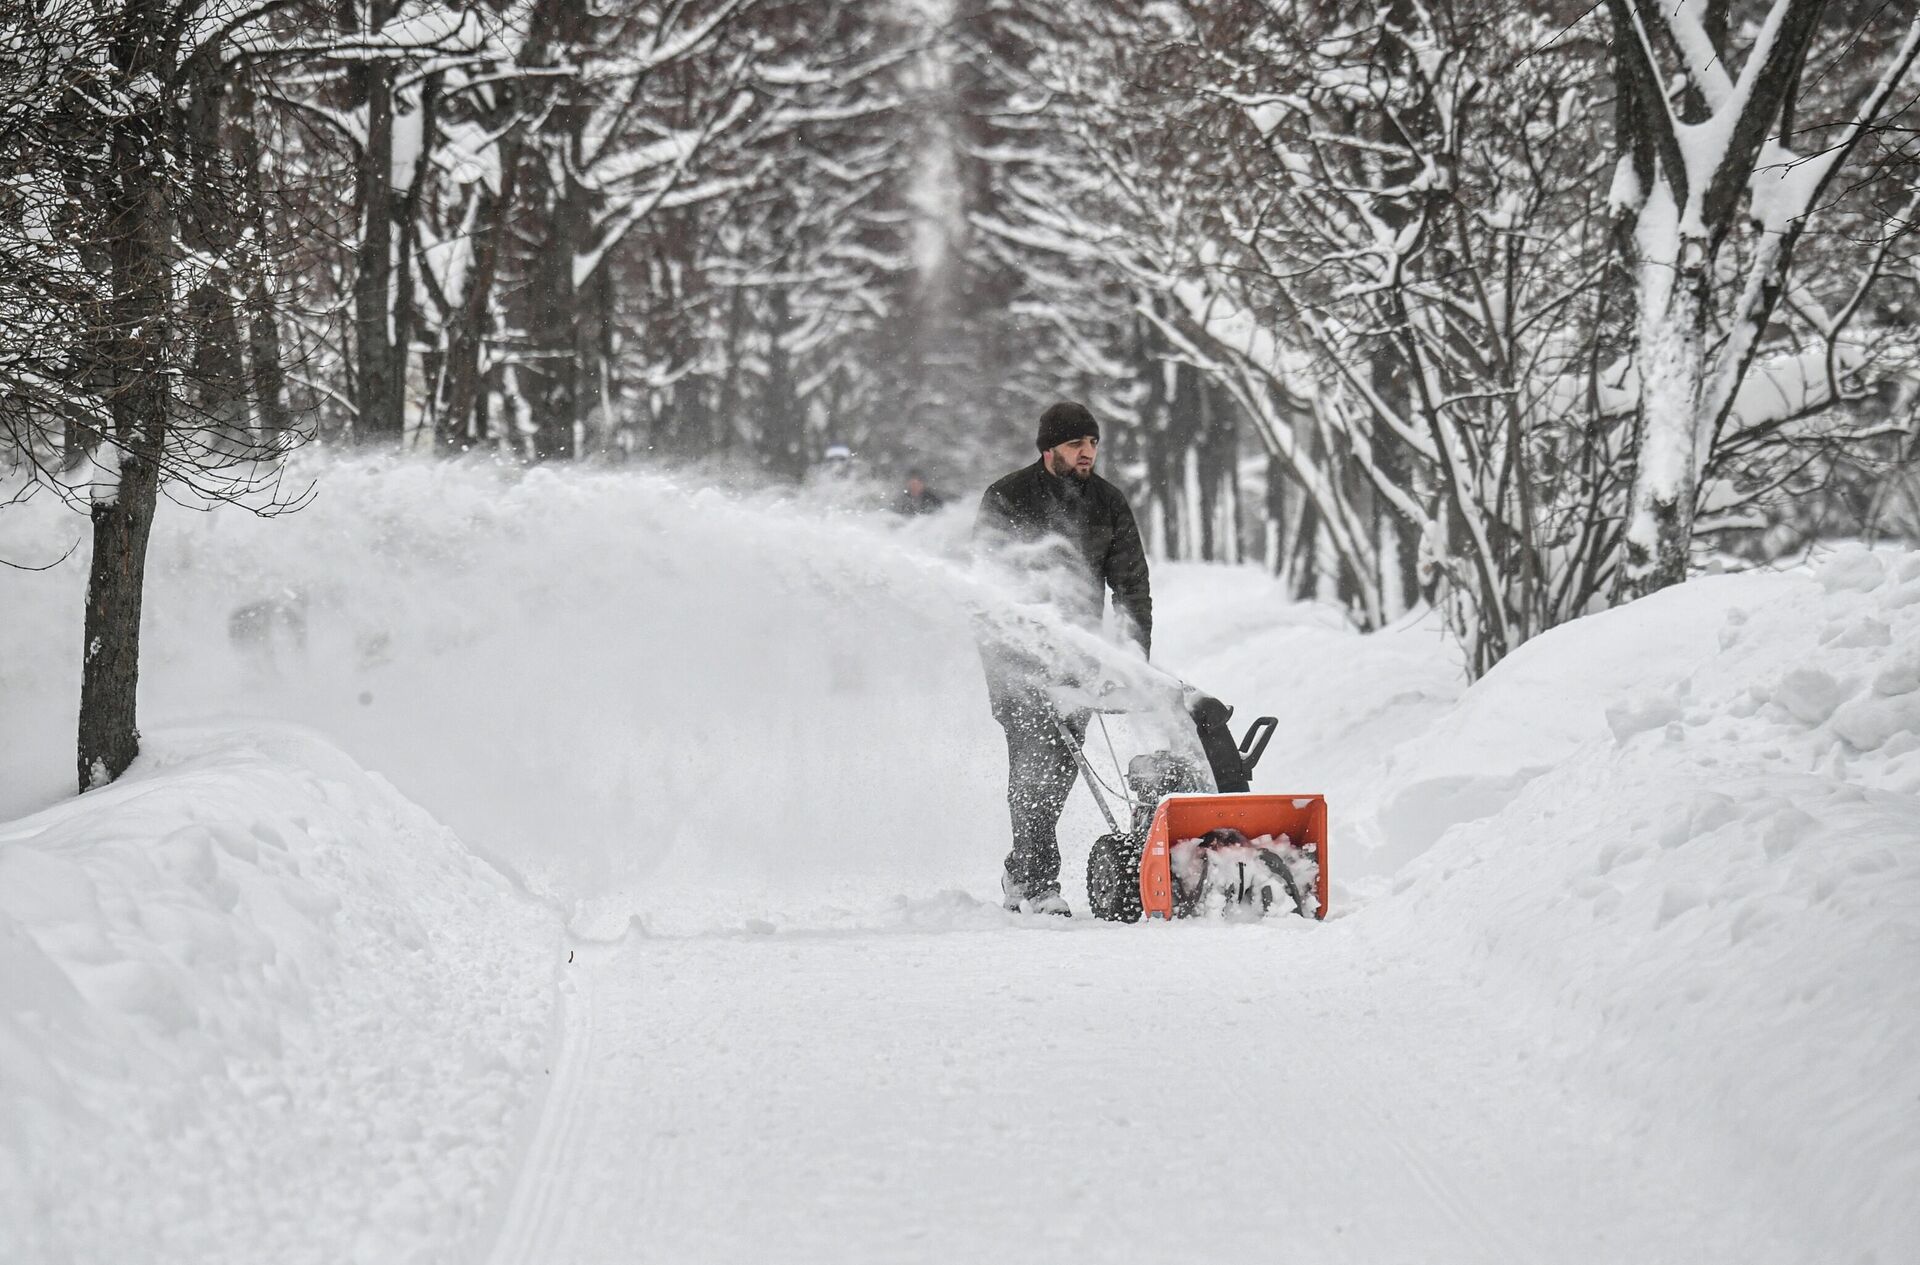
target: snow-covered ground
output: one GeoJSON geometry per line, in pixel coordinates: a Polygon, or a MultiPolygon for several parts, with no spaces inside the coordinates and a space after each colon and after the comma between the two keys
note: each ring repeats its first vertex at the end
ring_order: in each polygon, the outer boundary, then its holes
{"type": "Polygon", "coordinates": [[[112,786],[0,827],[0,1068],[6,1125],[0,1137],[0,1257],[10,1261],[470,1259],[509,1166],[550,1038],[558,926],[420,809],[316,736],[283,726],[166,730],[136,770],[112,786]]]}
{"type": "MultiPolygon", "coordinates": [[[[315,506],[278,522],[164,511],[154,544],[142,699],[149,754],[116,786],[70,797],[82,565],[0,576],[0,1168],[0,1259],[34,1261],[1186,1260],[1276,1256],[1315,1261],[1904,1261],[1920,1232],[1920,736],[1920,555],[1842,550],[1803,573],[1710,577],[1539,638],[1469,692],[1444,639],[1424,624],[1363,638],[1248,569],[1158,567],[1156,659],[1241,708],[1281,718],[1255,789],[1325,791],[1333,805],[1333,920],[1144,927],[1024,922],[995,908],[1004,768],[970,642],[980,592],[954,559],[967,511],[904,525],[677,489],[660,479],[404,464],[327,470],[315,506]]],[[[84,524],[42,501],[0,512],[0,555],[29,564],[60,555],[84,524]]],[[[1078,791],[1063,823],[1069,895],[1100,818],[1078,791]]],[[[1111,735],[1122,756],[1145,735],[1121,722],[1111,735]]]]}

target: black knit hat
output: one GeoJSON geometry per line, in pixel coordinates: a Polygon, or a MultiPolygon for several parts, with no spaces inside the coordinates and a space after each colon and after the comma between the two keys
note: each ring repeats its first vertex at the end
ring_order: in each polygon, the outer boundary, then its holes
{"type": "Polygon", "coordinates": [[[1037,440],[1038,449],[1044,451],[1083,437],[1100,438],[1099,425],[1085,405],[1070,401],[1059,401],[1049,406],[1040,416],[1037,440]]]}

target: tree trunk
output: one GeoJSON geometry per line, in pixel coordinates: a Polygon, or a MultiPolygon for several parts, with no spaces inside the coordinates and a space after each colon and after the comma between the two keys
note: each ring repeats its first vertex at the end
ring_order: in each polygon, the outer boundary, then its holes
{"type": "MultiPolygon", "coordinates": [[[[1615,35],[1616,141],[1622,156],[1615,187],[1625,192],[1616,215],[1616,241],[1638,277],[1635,362],[1639,388],[1635,474],[1629,500],[1617,596],[1631,599],[1685,579],[1700,488],[1714,440],[1782,284],[1789,246],[1781,247],[1777,225],[1765,249],[1769,263],[1753,272],[1746,287],[1721,276],[1727,238],[1758,218],[1750,184],[1766,139],[1789,129],[1805,59],[1828,0],[1777,0],[1740,73],[1741,90],[1716,105],[1703,77],[1711,71],[1683,58],[1677,119],[1669,103],[1675,82],[1659,61],[1659,49],[1685,43],[1675,38],[1667,10],[1649,0],[1609,0],[1615,35]],[[1713,354],[1725,362],[1710,389],[1709,330],[1731,331],[1734,337],[1713,354]],[[1720,139],[1718,152],[1689,154],[1681,128],[1720,139]]],[[[1724,4],[1708,11],[1704,30],[1718,66],[1727,53],[1727,15],[1724,4]]]]}
{"type": "Polygon", "coordinates": [[[763,410],[767,427],[763,450],[775,473],[796,480],[804,476],[809,460],[805,447],[804,426],[790,359],[789,341],[793,325],[788,291],[782,286],[774,286],[768,294],[768,316],[769,324],[766,383],[763,410]]]}
{"type": "MultiPolygon", "coordinates": [[[[1412,608],[1421,597],[1418,569],[1419,525],[1409,520],[1392,503],[1369,486],[1363,490],[1364,502],[1376,522],[1382,557],[1381,580],[1383,610],[1391,619],[1412,608]]],[[[1413,492],[1413,465],[1405,441],[1385,421],[1376,416],[1372,420],[1369,439],[1372,458],[1383,478],[1397,486],[1413,492]]],[[[1393,370],[1392,358],[1377,354],[1369,368],[1370,381],[1375,393],[1406,414],[1407,394],[1393,370]]]]}
{"type": "Polygon", "coordinates": [[[1177,531],[1171,521],[1168,471],[1163,456],[1166,425],[1166,363],[1158,358],[1162,343],[1154,326],[1143,318],[1136,316],[1132,341],[1136,370],[1142,389],[1140,416],[1141,454],[1146,471],[1148,547],[1160,557],[1176,557],[1177,531]]]}
{"type": "Polygon", "coordinates": [[[1636,440],[1636,463],[1623,537],[1622,595],[1632,599],[1682,581],[1686,576],[1704,456],[1700,418],[1705,370],[1706,272],[1675,265],[1667,259],[1649,259],[1642,263],[1636,355],[1641,391],[1636,440]]]}
{"type": "MultiPolygon", "coordinates": [[[[138,754],[137,691],[145,558],[157,498],[160,458],[169,414],[167,363],[172,276],[168,260],[173,224],[166,196],[165,123],[156,104],[117,118],[109,136],[113,178],[107,210],[110,292],[107,304],[108,366],[117,383],[108,398],[113,430],[105,457],[118,463],[118,486],[100,495],[92,509],[94,544],[84,622],[83,666],[77,749],[78,785],[83,792],[119,777],[138,754]]],[[[130,84],[152,76],[163,18],[152,6],[131,7],[112,49],[117,72],[130,84]]]]}
{"type": "Polygon", "coordinates": [[[145,559],[157,501],[158,469],[149,461],[128,452],[122,459],[118,495],[109,503],[96,504],[92,509],[93,551],[85,613],[83,670],[78,733],[78,785],[82,791],[109,783],[122,774],[138,754],[137,697],[145,559]]]}
{"type": "Polygon", "coordinates": [[[583,369],[578,355],[582,313],[579,289],[574,280],[574,262],[583,240],[580,201],[573,189],[575,181],[550,154],[547,168],[559,170],[560,187],[547,190],[547,235],[539,247],[529,287],[529,329],[534,345],[534,358],[525,366],[529,399],[534,409],[533,454],[536,460],[569,459],[577,454],[576,428],[580,418],[580,380],[583,369]]]}
{"type": "Polygon", "coordinates": [[[618,387],[614,380],[614,341],[617,324],[611,268],[601,267],[588,278],[582,301],[586,318],[576,324],[576,361],[581,367],[575,408],[588,452],[603,459],[613,458],[620,445],[615,404],[618,387]]]}
{"type": "Polygon", "coordinates": [[[1239,445],[1238,410],[1230,394],[1219,383],[1209,378],[1201,382],[1203,421],[1197,449],[1201,480],[1202,540],[1201,554],[1205,560],[1229,563],[1240,562],[1238,475],[1239,445]]]}
{"type": "MultiPolygon", "coordinates": [[[[275,300],[262,268],[255,268],[243,294],[235,294],[236,307],[246,316],[247,379],[252,397],[256,443],[275,448],[292,446],[294,422],[287,403],[285,357],[275,300]]],[[[261,172],[262,155],[255,125],[255,97],[243,79],[234,85],[230,110],[233,156],[244,185],[247,224],[262,244],[271,239],[261,172]]]]}
{"type": "Polygon", "coordinates": [[[1168,365],[1163,362],[1162,371],[1171,370],[1172,383],[1162,424],[1157,432],[1154,459],[1157,469],[1149,466],[1157,496],[1163,500],[1168,528],[1167,555],[1170,559],[1195,560],[1202,555],[1196,500],[1197,491],[1190,478],[1194,450],[1201,423],[1202,385],[1198,369],[1185,361],[1168,365]]]}
{"type": "Polygon", "coordinates": [[[402,347],[396,346],[396,283],[394,227],[392,69],[378,61],[362,64],[353,73],[365,113],[366,136],[356,164],[356,198],[360,228],[354,285],[355,347],[354,403],[357,417],[355,435],[359,442],[399,442],[404,428],[399,404],[403,387],[402,347]]]}
{"type": "Polygon", "coordinates": [[[524,149],[516,141],[502,141],[501,186],[497,194],[482,182],[476,193],[473,255],[465,279],[465,285],[447,331],[442,393],[436,432],[437,448],[443,452],[461,452],[485,436],[482,412],[484,377],[482,356],[485,340],[492,327],[493,296],[506,234],[516,198],[524,149]]]}
{"type": "MultiPolygon", "coordinates": [[[[585,332],[588,324],[576,262],[589,248],[594,230],[595,192],[583,184],[578,173],[593,116],[590,80],[569,78],[549,105],[531,144],[536,158],[529,171],[543,176],[542,184],[528,190],[547,232],[536,248],[528,294],[529,314],[526,326],[535,354],[525,369],[529,399],[534,408],[533,451],[537,461],[578,457],[589,392],[582,384],[596,377],[597,367],[583,362],[582,353],[590,344],[585,332]]],[[[584,60],[592,46],[596,16],[585,0],[555,0],[549,29],[542,33],[563,65],[584,60]]]]}
{"type": "Polygon", "coordinates": [[[255,405],[256,442],[260,445],[281,448],[293,446],[294,421],[287,404],[285,377],[285,357],[275,305],[263,279],[255,279],[248,293],[248,346],[255,405]]]}
{"type": "Polygon", "coordinates": [[[736,286],[731,289],[728,304],[723,360],[725,365],[714,423],[715,427],[712,450],[715,454],[724,455],[732,451],[741,432],[740,412],[744,374],[742,344],[745,337],[748,316],[746,294],[743,288],[736,286]]]}

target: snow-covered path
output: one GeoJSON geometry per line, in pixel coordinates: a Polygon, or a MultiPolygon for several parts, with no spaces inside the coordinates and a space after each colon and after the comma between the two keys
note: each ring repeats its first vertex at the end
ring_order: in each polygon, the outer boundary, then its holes
{"type": "MultiPolygon", "coordinates": [[[[1920,567],[1920,553],[1841,552],[1808,573],[1713,576],[1537,637],[1468,690],[1441,635],[1417,623],[1366,638],[1249,568],[1157,566],[1156,659],[1244,710],[1282,719],[1255,789],[1324,792],[1333,808],[1330,922],[1112,927],[1087,920],[1078,877],[1101,819],[1078,789],[1060,825],[1073,924],[1012,919],[990,904],[1006,832],[1003,741],[982,702],[962,513],[900,525],[683,491],[652,477],[557,477],[409,463],[329,471],[329,498],[283,525],[232,514],[172,517],[157,535],[141,713],[154,753],[123,786],[67,796],[84,566],[0,580],[0,809],[0,965],[0,1259],[31,1261],[541,1262],[1231,1260],[1905,1265],[1920,1234],[1920,567]],[[276,641],[234,637],[234,616],[266,608],[305,631],[276,641]]],[[[15,556],[59,556],[76,528],[53,514],[6,520],[15,556]]],[[[1156,742],[1130,719],[1088,746],[1101,770],[1156,742]]]]}
{"type": "Polygon", "coordinates": [[[1350,925],[1001,927],[998,913],[975,909],[949,930],[649,938],[577,949],[563,982],[567,1019],[542,1123],[514,1195],[491,1265],[666,1261],[1170,1261],[1275,1259],[1385,1263],[1803,1259],[1754,1202],[1647,1143],[1631,1106],[1570,1088],[1526,1033],[1502,1021],[1498,1001],[1410,963],[1389,962],[1350,925]]]}

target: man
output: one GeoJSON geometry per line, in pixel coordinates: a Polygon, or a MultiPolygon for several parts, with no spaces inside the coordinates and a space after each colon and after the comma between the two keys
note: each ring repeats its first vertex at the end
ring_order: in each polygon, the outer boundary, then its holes
{"type": "Polygon", "coordinates": [[[904,489],[895,497],[892,506],[894,512],[909,517],[935,513],[944,506],[945,500],[925,483],[923,473],[915,468],[907,472],[904,489]]]}
{"type": "Polygon", "coordinates": [[[829,443],[824,450],[819,473],[828,480],[841,481],[851,479],[853,472],[853,454],[849,446],[843,443],[829,443]]]}
{"type": "MultiPolygon", "coordinates": [[[[1148,567],[1136,521],[1120,490],[1093,472],[1100,440],[1099,425],[1085,405],[1062,400],[1041,414],[1037,439],[1040,460],[997,481],[984,493],[974,529],[976,549],[1015,571],[1032,593],[1070,621],[1097,628],[1109,588],[1124,625],[1145,656],[1151,645],[1152,611],[1148,567]]],[[[1014,841],[1001,879],[1005,906],[1023,912],[1068,915],[1069,909],[1060,892],[1057,824],[1077,772],[1075,750],[1084,740],[1089,714],[1084,708],[1058,712],[1049,688],[1070,683],[1071,671],[991,638],[981,648],[993,714],[1006,732],[1009,763],[1008,800],[1014,841]]]]}

